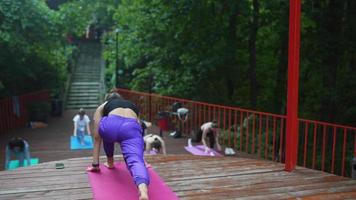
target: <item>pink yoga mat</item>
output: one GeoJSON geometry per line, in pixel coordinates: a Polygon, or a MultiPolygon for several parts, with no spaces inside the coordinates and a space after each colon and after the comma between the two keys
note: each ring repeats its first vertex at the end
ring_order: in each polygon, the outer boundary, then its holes
{"type": "MultiPolygon", "coordinates": [[[[93,198],[96,200],[138,200],[139,196],[138,194],[138,190],[129,172],[126,167],[126,163],[115,163],[115,169],[109,169],[102,165],[100,165],[101,172],[99,173],[88,172],[89,181],[93,191],[93,198]]],[[[176,195],[164,182],[159,176],[152,168],[148,168],[150,179],[150,184],[148,188],[149,198],[151,200],[177,200],[179,199],[176,195]]]]}
{"type": "Polygon", "coordinates": [[[185,146],[185,148],[186,150],[194,155],[207,156],[222,156],[221,154],[216,151],[212,149],[210,149],[210,151],[206,153],[204,150],[204,146],[202,145],[199,145],[195,146],[185,146]],[[210,153],[212,152],[213,154],[210,153]]]}

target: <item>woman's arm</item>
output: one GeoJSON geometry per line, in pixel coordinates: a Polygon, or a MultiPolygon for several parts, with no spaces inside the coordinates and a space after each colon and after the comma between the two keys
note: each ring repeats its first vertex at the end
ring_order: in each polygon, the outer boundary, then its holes
{"type": "Polygon", "coordinates": [[[76,136],[77,136],[77,122],[74,122],[74,126],[73,135],[76,136]]]}
{"type": "Polygon", "coordinates": [[[206,153],[208,151],[209,151],[210,148],[207,146],[206,140],[206,136],[209,130],[210,129],[205,128],[203,129],[202,138],[202,142],[205,148],[206,153]]]}
{"type": "Polygon", "coordinates": [[[149,152],[152,150],[151,142],[149,141],[145,141],[145,146],[146,144],[145,149],[146,150],[144,151],[149,152]]]}
{"type": "Polygon", "coordinates": [[[99,123],[102,117],[102,114],[103,108],[105,104],[102,104],[102,105],[98,107],[94,114],[94,140],[93,157],[93,164],[99,164],[99,157],[101,144],[102,140],[99,134],[99,123]]]}
{"type": "Polygon", "coordinates": [[[88,122],[87,124],[87,128],[86,126],[88,135],[92,135],[91,134],[90,124],[88,122]]]}
{"type": "Polygon", "coordinates": [[[162,151],[165,156],[166,154],[166,148],[164,140],[160,137],[157,137],[157,139],[161,142],[162,146],[162,151]]]}
{"type": "Polygon", "coordinates": [[[27,143],[24,148],[25,159],[27,160],[27,166],[30,166],[31,164],[31,160],[29,146],[27,143]]]}
{"type": "Polygon", "coordinates": [[[85,118],[86,122],[86,127],[88,135],[91,135],[90,122],[90,120],[88,116],[86,114],[85,116],[86,120],[85,118]]]}
{"type": "Polygon", "coordinates": [[[220,134],[218,129],[217,128],[214,135],[215,137],[216,146],[218,151],[221,151],[221,145],[219,143],[219,134],[220,134]]]}
{"type": "Polygon", "coordinates": [[[8,146],[7,144],[5,152],[5,169],[9,169],[9,167],[11,156],[11,151],[8,146]]]}

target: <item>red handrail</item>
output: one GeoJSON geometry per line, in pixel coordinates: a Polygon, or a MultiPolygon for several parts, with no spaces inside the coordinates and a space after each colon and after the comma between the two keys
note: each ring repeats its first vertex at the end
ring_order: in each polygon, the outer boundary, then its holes
{"type": "Polygon", "coordinates": [[[28,122],[28,113],[27,108],[26,108],[29,103],[36,101],[45,101],[49,102],[49,91],[45,90],[41,91],[39,91],[31,93],[29,93],[16,97],[19,99],[15,100],[15,99],[11,97],[3,99],[0,99],[0,134],[2,134],[12,129],[22,127],[28,122]],[[13,107],[16,106],[17,108],[13,107]]]}
{"type": "MultiPolygon", "coordinates": [[[[257,111],[249,110],[237,107],[218,105],[179,98],[168,97],[155,94],[151,94],[123,89],[118,89],[118,92],[124,97],[136,103],[141,109],[142,117],[148,119],[149,116],[156,116],[158,111],[171,111],[171,105],[175,102],[179,102],[189,110],[189,116],[182,129],[183,134],[189,137],[192,131],[196,130],[202,123],[215,119],[219,122],[221,132],[219,140],[221,144],[232,147],[237,151],[255,154],[259,157],[275,161],[284,162],[285,157],[286,121],[287,116],[257,111]],[[149,103],[149,98],[151,98],[151,105],[149,103]],[[151,106],[151,110],[146,106],[151,106]]],[[[299,138],[298,150],[297,154],[300,159],[298,165],[344,176],[349,176],[350,159],[356,154],[356,128],[354,127],[323,122],[305,119],[298,119],[299,130],[297,134],[299,138]]],[[[158,123],[157,117],[152,117],[152,123],[158,123]]]]}

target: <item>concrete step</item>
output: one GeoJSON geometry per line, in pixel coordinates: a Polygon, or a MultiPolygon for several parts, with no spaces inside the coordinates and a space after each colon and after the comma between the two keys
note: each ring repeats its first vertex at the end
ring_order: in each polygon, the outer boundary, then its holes
{"type": "Polygon", "coordinates": [[[88,82],[92,81],[96,81],[100,78],[80,78],[78,79],[76,78],[72,80],[77,81],[83,81],[88,82]]]}
{"type": "Polygon", "coordinates": [[[75,105],[97,105],[100,103],[97,101],[68,101],[67,104],[68,106],[75,105]]]}
{"type": "Polygon", "coordinates": [[[76,86],[73,86],[68,89],[73,90],[84,90],[82,91],[89,90],[100,90],[100,87],[98,86],[78,86],[80,87],[76,86]]]}
{"type": "Polygon", "coordinates": [[[78,109],[82,108],[87,109],[94,109],[98,107],[98,105],[91,104],[93,105],[68,105],[67,104],[66,109],[78,109]]]}
{"type": "Polygon", "coordinates": [[[79,93],[84,92],[91,93],[95,93],[100,91],[99,88],[90,88],[86,89],[80,88],[70,88],[69,93],[79,93]]]}
{"type": "Polygon", "coordinates": [[[79,74],[74,74],[74,77],[95,77],[100,76],[100,73],[99,72],[95,72],[95,73],[79,74]]]}
{"type": "Polygon", "coordinates": [[[97,96],[70,96],[72,97],[68,98],[68,100],[75,101],[84,101],[89,100],[98,101],[99,99],[99,97],[97,96]]]}
{"type": "Polygon", "coordinates": [[[100,76],[94,76],[96,77],[90,76],[91,77],[87,76],[78,76],[80,77],[74,76],[73,79],[74,81],[79,82],[85,82],[96,81],[100,80],[100,76]],[[89,81],[84,81],[86,80],[91,80],[89,81]]]}
{"type": "Polygon", "coordinates": [[[99,87],[100,83],[98,82],[74,82],[76,81],[72,82],[71,86],[72,84],[72,86],[75,85],[77,86],[82,85],[98,85],[99,87]]]}
{"type": "Polygon", "coordinates": [[[99,97],[99,93],[71,93],[68,95],[68,99],[72,97],[99,97]]]}

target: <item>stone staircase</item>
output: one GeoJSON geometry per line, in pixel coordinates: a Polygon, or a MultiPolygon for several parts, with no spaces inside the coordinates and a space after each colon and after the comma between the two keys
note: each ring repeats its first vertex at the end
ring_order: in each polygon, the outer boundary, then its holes
{"type": "Polygon", "coordinates": [[[101,56],[101,48],[99,43],[82,43],[80,49],[80,54],[77,62],[77,66],[75,71],[72,76],[71,82],[67,96],[66,109],[77,109],[81,108],[90,109],[96,108],[100,103],[103,92],[103,78],[104,62],[101,56]]]}

